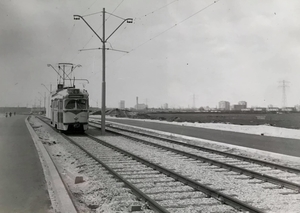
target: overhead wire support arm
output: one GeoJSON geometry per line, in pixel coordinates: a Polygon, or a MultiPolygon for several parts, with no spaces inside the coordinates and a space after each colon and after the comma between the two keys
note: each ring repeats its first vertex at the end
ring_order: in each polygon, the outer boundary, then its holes
{"type": "Polygon", "coordinates": [[[123,22],[124,24],[126,20],[128,24],[129,23],[132,23],[133,21],[133,19],[131,18],[126,18],[128,19],[124,19],[122,23],[109,35],[105,41],[105,42],[118,30],[121,26],[122,24],[123,26],[123,22]]]}
{"type": "Polygon", "coordinates": [[[101,41],[103,44],[105,42],[96,32],[88,23],[82,16],[78,15],[74,15],[73,14],[74,20],[78,20],[82,19],[94,33],[101,41]]]}
{"type": "Polygon", "coordinates": [[[121,50],[109,48],[105,48],[108,50],[119,52],[130,53],[127,51],[121,50]]]}
{"type": "MultiPolygon", "coordinates": [[[[127,51],[121,50],[110,48],[104,48],[107,50],[115,51],[119,52],[130,53],[127,51]]],[[[78,50],[80,51],[84,51],[97,50],[104,49],[102,48],[98,47],[100,48],[95,48],[83,49],[78,50]]]]}
{"type": "Polygon", "coordinates": [[[89,48],[87,49],[81,49],[78,51],[85,51],[96,50],[103,49],[101,48],[89,48]]]}

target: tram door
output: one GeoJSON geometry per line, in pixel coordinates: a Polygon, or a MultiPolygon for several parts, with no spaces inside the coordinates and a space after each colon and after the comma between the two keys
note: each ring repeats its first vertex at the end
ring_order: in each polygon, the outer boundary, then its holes
{"type": "Polygon", "coordinates": [[[57,128],[58,124],[58,115],[57,117],[58,113],[58,101],[59,100],[55,99],[52,104],[52,118],[53,126],[57,128]]]}
{"type": "Polygon", "coordinates": [[[55,101],[51,100],[51,106],[50,104],[51,112],[51,124],[54,125],[54,102],[55,101]]]}
{"type": "Polygon", "coordinates": [[[58,124],[60,128],[63,128],[63,100],[59,100],[58,103],[58,114],[57,112],[58,118],[58,124]]]}

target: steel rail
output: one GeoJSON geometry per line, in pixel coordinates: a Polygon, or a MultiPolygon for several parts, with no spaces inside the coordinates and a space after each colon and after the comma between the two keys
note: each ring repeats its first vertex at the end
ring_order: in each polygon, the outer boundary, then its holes
{"type": "Polygon", "coordinates": [[[254,178],[262,180],[262,181],[271,183],[294,190],[300,193],[300,185],[289,181],[283,180],[279,178],[274,177],[256,172],[243,168],[236,166],[228,164],[215,160],[189,153],[158,144],[147,141],[142,139],[136,138],[132,136],[125,135],[121,133],[110,130],[106,130],[111,132],[117,134],[118,134],[133,140],[144,143],[144,144],[167,150],[187,157],[204,162],[207,162],[214,165],[225,169],[249,176],[250,178],[254,178]]]}
{"type": "MultiPolygon", "coordinates": [[[[100,164],[106,169],[113,175],[121,181],[124,182],[127,187],[131,189],[134,195],[139,198],[145,203],[153,210],[159,213],[171,213],[161,206],[155,201],[145,194],[140,190],[128,181],[103,162],[97,158],[97,157],[87,150],[82,146],[73,140],[68,137],[64,134],[61,135],[64,137],[64,138],[72,143],[77,146],[85,152],[92,158],[100,164]]],[[[90,136],[88,135],[87,135],[88,137],[90,136]]]]}
{"type": "Polygon", "coordinates": [[[227,157],[235,158],[240,160],[265,166],[270,167],[274,169],[278,169],[284,171],[300,174],[300,169],[290,167],[277,164],[265,161],[252,158],[224,152],[208,148],[196,146],[197,145],[188,144],[171,139],[166,138],[145,133],[138,133],[134,131],[117,127],[113,126],[114,127],[110,126],[110,128],[120,129],[120,130],[139,134],[144,136],[151,137],[157,139],[163,140],[169,142],[180,145],[199,150],[211,153],[213,153],[221,155],[227,157]]]}
{"type": "MultiPolygon", "coordinates": [[[[82,146],[73,140],[63,133],[60,133],[62,137],[69,141],[71,143],[77,146],[92,158],[100,164],[107,170],[115,177],[121,181],[124,182],[125,185],[132,190],[132,192],[135,196],[139,198],[154,211],[158,213],[171,213],[168,211],[160,205],[155,201],[145,194],[140,190],[116,172],[106,164],[99,159],[87,150],[82,146]]],[[[51,127],[52,129],[56,130],[58,129],[56,129],[48,123],[42,119],[38,117],[41,120],[51,127]]],[[[90,137],[89,135],[86,136],[90,137]]]]}
{"type": "Polygon", "coordinates": [[[262,213],[263,211],[246,203],[234,198],[227,195],[219,191],[213,189],[205,185],[199,183],[189,178],[183,176],[165,168],[161,166],[155,164],[138,156],[128,152],[115,146],[108,143],[92,136],[91,135],[87,135],[89,138],[98,142],[103,145],[108,147],[121,153],[131,157],[132,158],[166,175],[191,187],[204,193],[210,197],[212,197],[218,200],[223,203],[231,206],[239,210],[243,210],[255,213],[262,213]]]}

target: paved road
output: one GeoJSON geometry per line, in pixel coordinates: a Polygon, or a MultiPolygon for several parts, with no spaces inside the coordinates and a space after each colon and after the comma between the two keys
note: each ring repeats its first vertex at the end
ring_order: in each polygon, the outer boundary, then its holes
{"type": "Polygon", "coordinates": [[[35,147],[25,123],[26,116],[18,115],[7,118],[0,116],[0,213],[38,213],[49,212],[50,201],[46,186],[43,170],[35,147]]]}
{"type": "Polygon", "coordinates": [[[199,138],[221,142],[229,144],[247,147],[267,151],[283,154],[300,157],[300,139],[290,139],[274,137],[256,135],[241,133],[226,131],[201,128],[183,126],[167,124],[164,123],[146,122],[140,120],[108,119],[106,120],[131,125],[163,131],[178,134],[199,138]]]}

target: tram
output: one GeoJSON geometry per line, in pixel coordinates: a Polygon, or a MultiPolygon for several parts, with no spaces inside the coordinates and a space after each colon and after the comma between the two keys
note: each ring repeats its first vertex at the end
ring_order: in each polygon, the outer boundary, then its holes
{"type": "Polygon", "coordinates": [[[88,129],[89,109],[89,95],[87,91],[88,90],[75,88],[75,86],[71,87],[63,87],[63,84],[58,84],[58,88],[51,96],[51,122],[52,126],[59,130],[66,131],[83,132],[88,129]]]}

